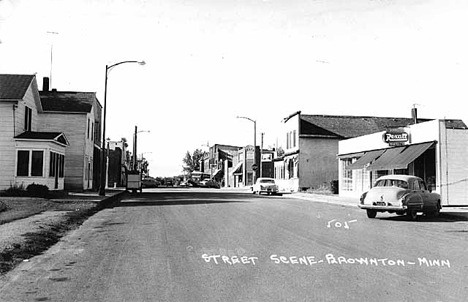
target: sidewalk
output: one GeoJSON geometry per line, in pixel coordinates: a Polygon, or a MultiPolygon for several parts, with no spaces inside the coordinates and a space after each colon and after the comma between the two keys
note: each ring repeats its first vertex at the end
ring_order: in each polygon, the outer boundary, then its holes
{"type": "MultiPolygon", "coordinates": [[[[335,204],[351,207],[358,207],[359,200],[355,198],[344,197],[337,195],[320,194],[308,193],[287,193],[282,196],[288,196],[292,198],[296,198],[300,199],[326,203],[335,204]]],[[[443,207],[441,210],[441,216],[454,219],[460,220],[464,220],[468,221],[468,206],[466,207],[443,207]]]]}

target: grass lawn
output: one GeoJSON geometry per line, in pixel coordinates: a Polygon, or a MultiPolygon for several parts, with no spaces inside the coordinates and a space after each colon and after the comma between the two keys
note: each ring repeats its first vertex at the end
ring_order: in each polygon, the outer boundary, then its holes
{"type": "Polygon", "coordinates": [[[73,211],[86,210],[92,208],[97,205],[95,201],[87,200],[65,199],[56,200],[50,199],[23,197],[0,197],[0,199],[6,206],[6,210],[0,212],[0,225],[6,223],[19,219],[26,218],[30,216],[38,214],[45,211],[73,211]]]}

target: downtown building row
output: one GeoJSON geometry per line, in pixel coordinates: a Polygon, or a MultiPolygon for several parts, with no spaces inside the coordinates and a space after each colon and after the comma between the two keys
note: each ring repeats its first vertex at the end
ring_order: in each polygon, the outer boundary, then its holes
{"type": "Polygon", "coordinates": [[[220,158],[218,150],[207,157],[208,163],[215,167],[216,177],[223,180],[224,186],[235,187],[249,186],[253,184],[254,175],[274,178],[282,190],[291,192],[306,191],[332,191],[341,195],[359,198],[360,194],[370,189],[378,177],[389,174],[406,174],[419,176],[432,186],[431,188],[442,195],[442,205],[468,205],[468,130],[463,121],[450,119],[438,120],[418,118],[416,108],[412,109],[410,117],[387,117],[320,115],[301,114],[300,110],[286,117],[281,123],[280,132],[271,135],[277,135],[277,144],[273,150],[260,150],[257,145],[256,165],[253,165],[254,146],[236,147],[226,150],[225,145],[214,145],[213,150],[217,149],[229,155],[220,158]],[[392,136],[397,142],[388,141],[392,136]]]}
{"type": "MultiPolygon", "coordinates": [[[[51,190],[66,190],[73,191],[96,190],[100,187],[101,139],[101,123],[102,107],[94,92],[64,92],[49,88],[49,78],[43,78],[43,91],[39,90],[35,75],[0,74],[0,167],[0,190],[5,190],[12,187],[19,186],[27,187],[30,183],[45,185],[51,190]]],[[[122,182],[122,168],[125,150],[121,145],[111,144],[113,148],[109,148],[108,165],[108,181],[111,185],[117,181],[122,182]]]]}

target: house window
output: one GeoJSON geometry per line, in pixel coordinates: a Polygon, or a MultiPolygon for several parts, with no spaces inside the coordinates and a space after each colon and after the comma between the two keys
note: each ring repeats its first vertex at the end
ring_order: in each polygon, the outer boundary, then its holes
{"type": "Polygon", "coordinates": [[[90,132],[91,128],[90,124],[90,120],[88,117],[87,132],[87,137],[89,140],[90,136],[90,132]]]}
{"type": "Polygon", "coordinates": [[[294,145],[291,147],[296,147],[296,130],[294,130],[292,135],[293,137],[292,136],[293,141],[292,145],[294,145]]]}
{"type": "Polygon", "coordinates": [[[17,154],[17,176],[43,176],[43,159],[44,151],[35,151],[23,150],[19,150],[17,154]]]}
{"type": "Polygon", "coordinates": [[[50,152],[49,170],[49,177],[54,177],[56,174],[56,159],[57,154],[54,152],[50,152]]]}
{"type": "Polygon", "coordinates": [[[32,119],[32,109],[26,106],[25,107],[25,113],[24,130],[27,131],[31,131],[32,119]]]}
{"type": "Polygon", "coordinates": [[[32,162],[31,169],[31,176],[43,176],[43,156],[44,152],[42,151],[32,151],[32,159],[31,164],[32,162]]]}
{"type": "Polygon", "coordinates": [[[17,158],[17,176],[29,176],[29,151],[18,151],[17,158]]]}
{"type": "Polygon", "coordinates": [[[64,155],[53,152],[50,152],[49,174],[50,177],[55,177],[58,172],[58,177],[63,177],[64,175],[63,170],[64,172],[64,155]]]}

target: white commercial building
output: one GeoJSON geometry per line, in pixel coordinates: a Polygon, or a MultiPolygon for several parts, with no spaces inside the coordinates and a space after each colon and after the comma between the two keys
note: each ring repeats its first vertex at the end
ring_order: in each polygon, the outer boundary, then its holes
{"type": "Polygon", "coordinates": [[[440,194],[442,206],[468,206],[468,130],[465,124],[460,120],[433,120],[397,128],[390,128],[385,131],[340,141],[338,158],[339,164],[339,195],[358,198],[362,193],[370,189],[378,177],[389,174],[403,174],[419,176],[425,180],[430,189],[440,194]]]}

